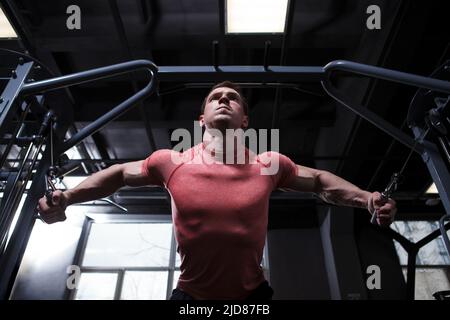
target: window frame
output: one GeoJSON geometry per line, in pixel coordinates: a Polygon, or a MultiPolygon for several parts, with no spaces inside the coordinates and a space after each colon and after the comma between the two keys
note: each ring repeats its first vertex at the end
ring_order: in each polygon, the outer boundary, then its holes
{"type": "MultiPolygon", "coordinates": [[[[420,291],[417,281],[418,276],[418,272],[424,271],[437,270],[443,271],[446,282],[450,284],[450,261],[443,241],[442,236],[437,236],[426,244],[420,247],[416,254],[416,257],[414,265],[414,299],[417,298],[420,291]],[[431,264],[422,262],[421,253],[423,248],[433,243],[434,242],[439,256],[441,256],[444,263],[439,263],[431,264]]],[[[397,254],[404,279],[407,284],[409,283],[410,279],[408,279],[408,264],[409,254],[400,242],[394,239],[392,239],[396,253],[397,254]],[[402,260],[402,256],[404,261],[406,257],[406,263],[402,260]]],[[[435,225],[439,222],[432,220],[417,220],[411,221],[405,220],[403,221],[397,221],[404,223],[404,227],[407,232],[406,236],[403,232],[402,236],[412,243],[416,244],[423,239],[426,235],[414,240],[410,238],[414,231],[409,222],[418,223],[428,223],[433,232],[440,227],[435,225]]],[[[394,231],[400,234],[401,229],[395,224],[390,228],[394,231]]],[[[424,288],[426,292],[430,288],[424,288]]],[[[432,299],[430,296],[426,298],[432,299]]],[[[432,282],[428,282],[429,285],[432,282]]],[[[432,294],[431,290],[429,294],[432,294]]]]}
{"type": "MultiPolygon", "coordinates": [[[[168,272],[166,299],[169,298],[173,289],[173,280],[175,271],[179,271],[180,267],[176,267],[176,243],[172,219],[170,215],[150,215],[138,214],[134,215],[89,213],[85,215],[85,220],[83,224],[81,236],[73,262],[73,265],[79,266],[81,273],[116,273],[117,275],[113,300],[121,300],[121,296],[125,274],[128,271],[163,271],[168,272]],[[132,224],[143,223],[147,224],[152,223],[169,223],[172,225],[171,240],[168,266],[154,267],[83,267],[82,263],[85,253],[91,229],[94,223],[105,224],[128,223],[132,224]]],[[[67,295],[69,300],[76,300],[77,289],[72,290],[66,289],[68,291],[67,295]]]]}
{"type": "MultiPolygon", "coordinates": [[[[180,271],[180,266],[176,266],[177,243],[176,243],[174,226],[171,215],[161,215],[135,214],[131,215],[117,214],[86,213],[79,242],[72,264],[80,267],[81,273],[117,273],[117,278],[115,288],[114,296],[113,300],[121,300],[122,289],[124,280],[125,272],[130,271],[168,271],[166,297],[166,301],[170,298],[173,288],[175,272],[180,271]],[[90,233],[93,223],[101,223],[105,224],[118,223],[170,223],[172,227],[171,241],[169,259],[169,265],[162,267],[83,267],[82,263],[86,249],[90,233]]],[[[267,281],[270,283],[269,260],[269,255],[267,241],[267,233],[266,235],[261,266],[267,281]]],[[[69,290],[66,285],[66,297],[70,300],[76,300],[77,289],[69,290]]]]}

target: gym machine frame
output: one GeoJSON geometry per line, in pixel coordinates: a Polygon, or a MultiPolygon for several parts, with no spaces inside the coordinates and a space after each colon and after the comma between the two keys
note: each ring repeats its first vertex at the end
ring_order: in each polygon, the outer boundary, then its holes
{"type": "MultiPolygon", "coordinates": [[[[221,66],[167,66],[157,67],[153,62],[146,60],[137,60],[39,81],[26,83],[25,79],[35,62],[25,62],[22,58],[0,98],[0,134],[3,125],[17,108],[15,101],[18,96],[34,95],[45,92],[140,70],[148,70],[151,76],[144,88],[80,131],[69,139],[56,146],[58,156],[85,139],[153,93],[158,82],[212,83],[227,80],[243,83],[255,83],[259,84],[276,83],[321,82],[323,88],[331,97],[404,145],[421,155],[435,183],[447,214],[442,217],[440,231],[436,230],[416,244],[411,243],[405,238],[391,229],[384,230],[400,243],[408,253],[407,298],[414,299],[415,267],[415,257],[420,248],[441,234],[448,243],[448,238],[445,231],[450,228],[450,223],[444,224],[444,220],[450,218],[450,174],[436,144],[423,139],[423,129],[419,127],[412,128],[415,138],[409,136],[365,107],[345,102],[339,92],[331,83],[331,76],[335,70],[427,89],[443,93],[450,94],[450,82],[342,60],[333,61],[323,67],[309,66],[221,66]]],[[[0,252],[0,299],[7,299],[11,289],[35,220],[34,210],[38,200],[44,193],[44,181],[46,172],[51,163],[50,148],[46,148],[33,179],[31,186],[8,245],[4,252],[0,252]]]]}

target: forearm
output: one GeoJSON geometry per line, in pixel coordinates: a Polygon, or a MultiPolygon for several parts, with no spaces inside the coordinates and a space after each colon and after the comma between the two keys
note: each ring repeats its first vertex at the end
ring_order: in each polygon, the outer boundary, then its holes
{"type": "Polygon", "coordinates": [[[113,165],[113,166],[95,173],[74,188],[63,192],[67,199],[67,205],[99,199],[110,195],[125,185],[121,165],[113,165]]]}
{"type": "Polygon", "coordinates": [[[317,193],[325,202],[337,205],[356,207],[367,209],[368,203],[371,193],[367,191],[362,190],[351,183],[327,171],[321,171],[318,177],[318,184],[317,193]]]}

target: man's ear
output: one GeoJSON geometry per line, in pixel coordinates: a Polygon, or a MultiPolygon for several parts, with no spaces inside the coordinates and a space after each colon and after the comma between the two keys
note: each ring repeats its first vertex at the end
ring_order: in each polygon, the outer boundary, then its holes
{"type": "Polygon", "coordinates": [[[201,127],[203,127],[205,123],[204,119],[204,115],[203,114],[199,116],[199,122],[201,127]]]}
{"type": "Polygon", "coordinates": [[[246,114],[243,118],[241,126],[242,129],[246,129],[248,126],[248,124],[249,120],[247,115],[246,114]]]}

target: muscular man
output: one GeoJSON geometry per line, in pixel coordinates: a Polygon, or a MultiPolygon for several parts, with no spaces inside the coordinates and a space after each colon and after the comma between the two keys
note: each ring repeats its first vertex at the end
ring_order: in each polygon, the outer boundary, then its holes
{"type": "Polygon", "coordinates": [[[327,202],[339,205],[365,208],[372,212],[376,211],[378,224],[386,226],[391,223],[396,211],[395,202],[391,199],[384,202],[379,192],[367,192],[329,172],[294,164],[289,158],[276,152],[268,152],[256,155],[245,149],[245,161],[224,161],[237,155],[236,150],[225,143],[225,132],[246,128],[248,124],[248,108],[238,86],[228,81],[214,86],[203,102],[200,124],[206,129],[201,143],[181,153],[169,150],[158,150],[145,160],[112,166],[89,177],[74,189],[54,192],[51,205],[43,196],[39,201],[38,210],[47,224],[65,220],[65,210],[67,206],[108,196],[124,186],[136,186],[153,185],[166,187],[171,194],[172,214],[181,262],[181,274],[171,299],[270,299],[273,292],[265,280],[260,266],[267,229],[269,196],[274,189],[281,188],[304,192],[314,192],[327,202]],[[267,169],[277,160],[276,169],[263,174],[263,169],[267,169]]]}

